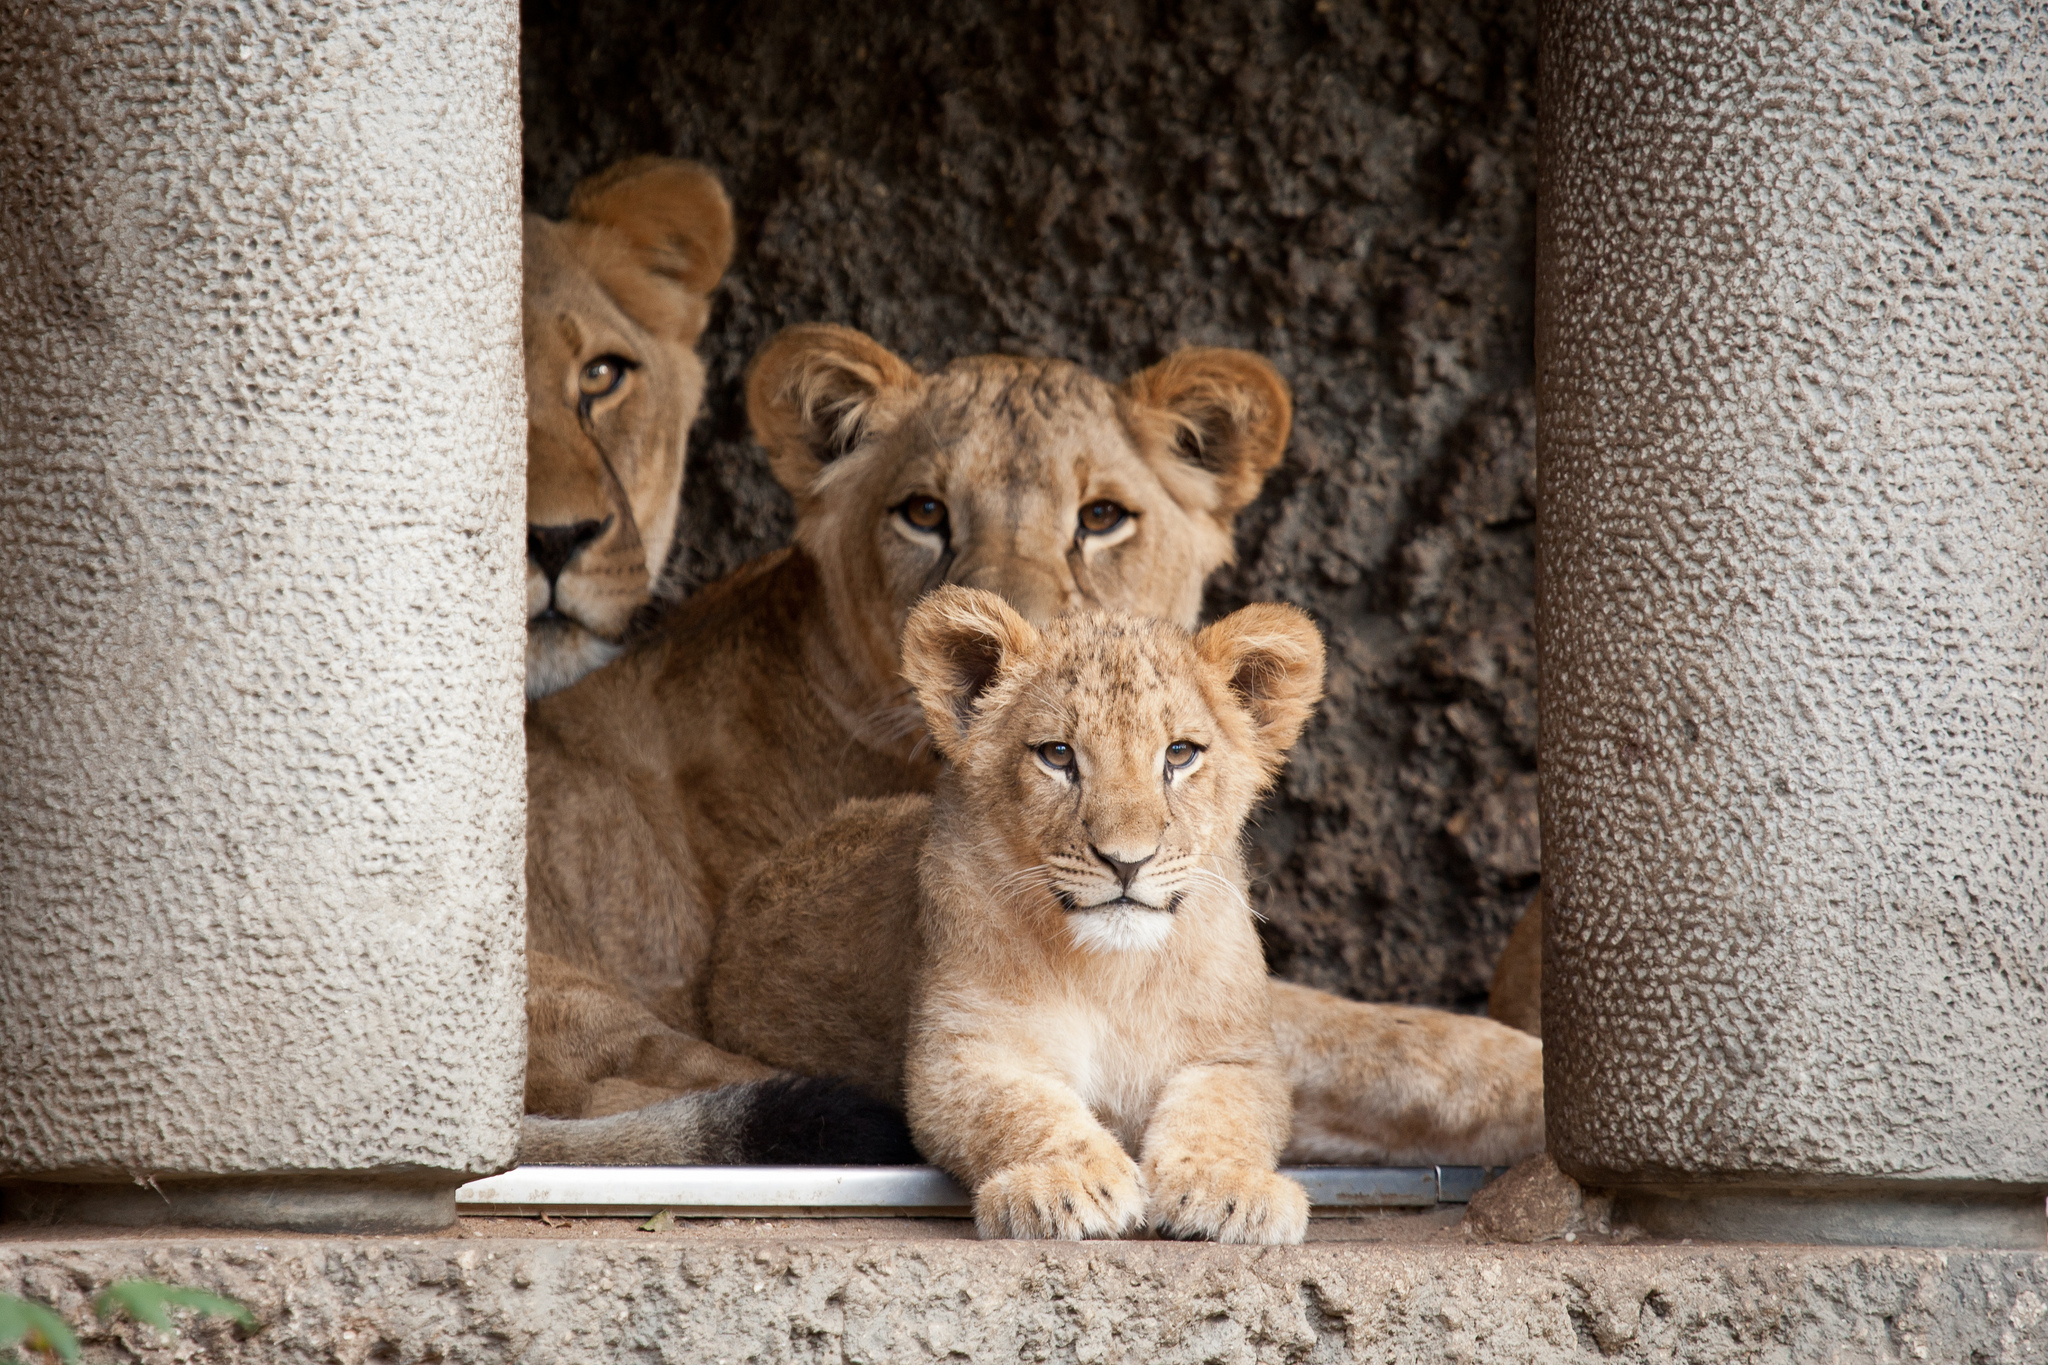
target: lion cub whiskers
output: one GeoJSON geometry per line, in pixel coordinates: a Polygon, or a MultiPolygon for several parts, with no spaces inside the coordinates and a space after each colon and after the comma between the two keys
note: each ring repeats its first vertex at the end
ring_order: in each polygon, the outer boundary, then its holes
{"type": "Polygon", "coordinates": [[[1306,1196],[1273,1170],[1290,1128],[1290,1088],[1273,1039],[1263,962],[1246,893],[1240,836],[1252,804],[1272,780],[1321,690],[1323,653],[1314,624],[1292,607],[1250,607],[1193,636],[1170,624],[1099,614],[1064,617],[1037,631],[993,593],[943,587],[913,613],[904,636],[904,666],[949,766],[935,794],[919,864],[917,922],[925,950],[913,995],[902,1086],[919,1149],[974,1188],[977,1223],[984,1236],[1112,1237],[1147,1221],[1165,1235],[1244,1242],[1299,1242],[1306,1227],[1306,1196]]]}
{"type": "Polygon", "coordinates": [[[1147,953],[1158,949],[1168,941],[1199,865],[1193,856],[1151,859],[1128,887],[1102,873],[1101,863],[1066,852],[1049,854],[1046,884],[1066,914],[1065,925],[1075,947],[1095,953],[1147,953]]]}

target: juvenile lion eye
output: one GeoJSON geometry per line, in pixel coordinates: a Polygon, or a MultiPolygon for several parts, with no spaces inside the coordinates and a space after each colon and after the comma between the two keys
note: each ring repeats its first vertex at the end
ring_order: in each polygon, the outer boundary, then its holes
{"type": "Polygon", "coordinates": [[[1114,501],[1104,499],[1095,501],[1083,506],[1079,514],[1079,524],[1081,531],[1091,534],[1103,534],[1115,529],[1130,515],[1127,509],[1114,501]]]}
{"type": "Polygon", "coordinates": [[[584,367],[579,376],[579,389],[584,398],[603,397],[615,391],[623,381],[626,373],[632,367],[630,362],[617,355],[606,355],[593,360],[584,367]]]}
{"type": "Polygon", "coordinates": [[[946,525],[948,517],[946,505],[939,499],[925,495],[913,495],[894,510],[913,527],[922,531],[941,531],[946,525]]]}
{"type": "Polygon", "coordinates": [[[1201,751],[1203,747],[1185,739],[1169,744],[1165,750],[1168,769],[1183,769],[1190,765],[1201,751]]]}
{"type": "Polygon", "coordinates": [[[1074,754],[1071,746],[1063,742],[1050,742],[1038,746],[1037,753],[1041,760],[1050,767],[1064,771],[1070,770],[1074,762],[1074,754]]]}

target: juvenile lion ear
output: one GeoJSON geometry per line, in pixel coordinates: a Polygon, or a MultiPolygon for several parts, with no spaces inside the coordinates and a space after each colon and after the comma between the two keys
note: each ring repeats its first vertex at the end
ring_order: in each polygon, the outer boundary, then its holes
{"type": "Polygon", "coordinates": [[[940,751],[950,757],[956,755],[979,700],[1003,670],[1037,647],[1040,634],[995,592],[947,584],[927,595],[909,616],[902,643],[903,674],[917,692],[931,734],[940,751]]]}
{"type": "Polygon", "coordinates": [[[810,323],[789,328],[777,335],[752,363],[747,382],[747,409],[756,439],[768,451],[772,472],[787,491],[801,498],[824,467],[854,447],[864,433],[876,399],[888,390],[914,388],[922,381],[915,370],[871,338],[850,328],[810,323]]]}
{"type": "Polygon", "coordinates": [[[1266,603],[1247,606],[1201,630],[1192,640],[1197,653],[1220,673],[1231,694],[1252,717],[1258,756],[1269,777],[1277,773],[1323,692],[1325,649],[1319,631],[1307,613],[1289,605],[1266,603]]]}
{"type": "Polygon", "coordinates": [[[648,155],[622,162],[581,181],[570,195],[569,216],[572,220],[609,227],[624,236],[642,266],[700,296],[707,295],[723,276],[732,256],[734,237],[732,214],[728,198],[713,172],[693,161],[648,155]]]}
{"type": "Polygon", "coordinates": [[[1281,460],[1291,427],[1291,398],[1287,384],[1267,361],[1251,353],[1234,349],[1188,348],[1127,379],[1121,389],[1134,435],[1168,484],[1184,505],[1208,510],[1224,521],[1255,499],[1266,475],[1281,460]]]}

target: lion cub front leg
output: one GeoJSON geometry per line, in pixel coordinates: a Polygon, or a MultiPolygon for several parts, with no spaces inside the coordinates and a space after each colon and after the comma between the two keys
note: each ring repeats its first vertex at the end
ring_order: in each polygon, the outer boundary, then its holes
{"type": "Polygon", "coordinates": [[[1213,1064],[1184,1069],[1169,1082],[1146,1129],[1141,1155],[1149,1222],[1161,1236],[1235,1243],[1292,1244],[1304,1240],[1309,1206],[1305,1190],[1273,1169],[1288,1132],[1290,1096],[1287,1081],[1277,1067],[1254,1064],[1213,1064]]]}
{"type": "Polygon", "coordinates": [[[1141,1225],[1146,1207],[1138,1166],[1062,1078],[1030,1069],[1017,1059],[990,1056],[996,1049],[972,1046],[913,1055],[907,1080],[910,1125],[921,1152],[972,1186],[976,1227],[983,1238],[1114,1238],[1141,1225]]]}

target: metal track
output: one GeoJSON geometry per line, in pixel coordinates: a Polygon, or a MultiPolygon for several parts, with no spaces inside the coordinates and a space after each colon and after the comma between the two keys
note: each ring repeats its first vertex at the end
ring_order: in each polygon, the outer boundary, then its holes
{"type": "MultiPolygon", "coordinates": [[[[664,1209],[682,1217],[970,1217],[970,1196],[944,1172],[932,1167],[617,1167],[525,1166],[462,1186],[457,1192],[458,1212],[465,1216],[648,1216],[664,1209]]],[[[1314,1213],[1329,1215],[1384,1208],[1419,1208],[1464,1203],[1494,1172],[1481,1167],[1425,1166],[1421,1167],[1303,1167],[1282,1169],[1307,1189],[1314,1213]]]]}

